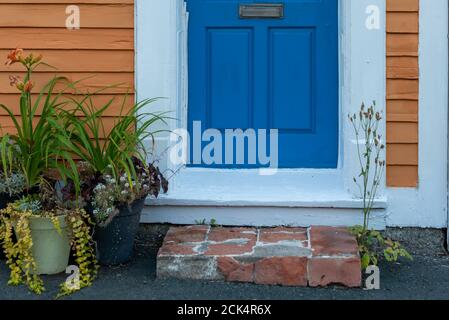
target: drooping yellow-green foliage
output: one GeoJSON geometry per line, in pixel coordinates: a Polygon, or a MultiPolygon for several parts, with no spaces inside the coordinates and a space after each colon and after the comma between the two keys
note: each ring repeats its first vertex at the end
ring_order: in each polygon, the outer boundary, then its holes
{"type": "Polygon", "coordinates": [[[4,229],[0,235],[3,244],[3,248],[7,259],[7,263],[10,269],[10,279],[8,283],[10,285],[16,286],[24,283],[29,287],[31,291],[37,294],[41,294],[45,290],[43,282],[37,274],[37,267],[32,254],[33,241],[29,224],[29,219],[32,215],[32,211],[26,211],[17,213],[11,204],[7,209],[4,209],[1,213],[4,229]],[[14,230],[17,236],[17,240],[13,242],[13,234],[14,230]]]}
{"type": "Polygon", "coordinates": [[[7,264],[10,269],[10,280],[7,284],[17,286],[25,283],[33,293],[39,294],[43,293],[45,289],[43,281],[37,274],[37,266],[32,253],[33,241],[30,226],[30,218],[34,216],[45,217],[49,218],[58,232],[62,232],[58,217],[64,215],[67,223],[70,227],[70,238],[72,247],[75,253],[75,261],[79,270],[79,282],[74,286],[64,282],[60,287],[60,292],[57,297],[65,296],[73,293],[92,284],[97,275],[98,269],[93,243],[91,230],[92,222],[89,216],[85,211],[80,209],[63,212],[40,212],[36,213],[31,210],[24,211],[18,210],[18,203],[13,203],[0,212],[0,217],[2,224],[0,231],[0,243],[3,242],[3,249],[7,258],[7,264]],[[17,235],[17,239],[13,241],[13,231],[17,235]]]}
{"type": "Polygon", "coordinates": [[[91,286],[98,273],[98,265],[96,259],[95,252],[91,235],[91,227],[93,223],[89,215],[83,210],[71,211],[67,216],[67,221],[71,227],[72,237],[71,235],[72,246],[75,253],[75,261],[79,269],[79,283],[74,285],[64,282],[60,287],[60,292],[57,297],[65,296],[73,293],[86,287],[91,286]]]}

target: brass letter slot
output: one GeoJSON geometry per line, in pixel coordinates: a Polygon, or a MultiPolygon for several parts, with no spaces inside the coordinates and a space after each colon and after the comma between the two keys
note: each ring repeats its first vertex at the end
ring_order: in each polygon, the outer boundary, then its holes
{"type": "Polygon", "coordinates": [[[239,7],[239,15],[241,19],[282,19],[284,16],[284,4],[267,4],[241,4],[239,7]]]}

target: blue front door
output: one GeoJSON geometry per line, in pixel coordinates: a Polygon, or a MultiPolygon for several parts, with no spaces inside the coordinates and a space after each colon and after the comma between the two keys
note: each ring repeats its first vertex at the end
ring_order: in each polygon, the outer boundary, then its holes
{"type": "MultiPolygon", "coordinates": [[[[189,92],[188,117],[189,129],[192,134],[194,121],[201,121],[202,130],[213,128],[223,131],[227,129],[279,129],[279,168],[336,168],[338,160],[338,111],[339,107],[338,88],[338,0],[273,0],[268,3],[282,5],[272,9],[284,11],[281,16],[268,18],[257,17],[265,8],[254,6],[263,2],[259,0],[188,0],[189,21],[189,92]],[[246,16],[241,14],[245,4],[250,5],[246,16]]],[[[252,167],[246,163],[222,167],[252,167]]],[[[204,167],[220,165],[200,163],[204,167]]]]}

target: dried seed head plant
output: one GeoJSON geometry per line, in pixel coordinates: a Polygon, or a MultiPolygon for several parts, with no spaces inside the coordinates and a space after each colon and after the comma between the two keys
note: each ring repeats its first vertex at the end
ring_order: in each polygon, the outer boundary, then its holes
{"type": "Polygon", "coordinates": [[[379,252],[380,249],[384,258],[390,262],[395,262],[401,257],[412,259],[411,255],[402,246],[399,242],[384,237],[380,232],[370,229],[370,219],[374,206],[375,201],[378,196],[379,188],[383,182],[386,165],[384,154],[386,148],[379,130],[383,118],[382,112],[377,110],[376,101],[368,108],[362,103],[359,113],[348,116],[350,122],[353,126],[356,139],[357,149],[357,154],[360,167],[360,173],[358,177],[354,177],[354,183],[357,185],[360,192],[360,197],[363,201],[363,225],[350,228],[351,233],[356,236],[358,243],[359,251],[361,258],[361,266],[364,271],[369,265],[377,265],[381,255],[379,252]]]}
{"type": "Polygon", "coordinates": [[[364,229],[368,229],[370,216],[373,208],[374,202],[378,194],[379,187],[383,181],[384,171],[385,173],[386,162],[383,158],[383,154],[385,149],[381,134],[379,134],[379,128],[382,118],[382,113],[376,110],[376,103],[373,101],[373,105],[367,108],[362,104],[359,114],[349,115],[349,120],[353,126],[357,143],[357,152],[360,168],[360,173],[358,178],[354,177],[354,181],[357,185],[362,199],[363,199],[364,229]]]}

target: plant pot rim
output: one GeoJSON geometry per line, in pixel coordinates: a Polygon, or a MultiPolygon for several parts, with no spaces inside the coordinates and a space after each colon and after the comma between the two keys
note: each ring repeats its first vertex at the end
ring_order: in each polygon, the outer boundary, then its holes
{"type": "MultiPolygon", "coordinates": [[[[49,217],[44,217],[36,215],[32,215],[28,218],[31,220],[51,220],[51,218],[49,217]]],[[[61,220],[61,219],[65,219],[67,216],[67,214],[63,214],[63,215],[54,216],[57,218],[61,220]]]]}
{"type": "MultiPolygon", "coordinates": [[[[48,217],[43,217],[35,215],[30,215],[32,216],[27,217],[29,221],[30,227],[30,229],[36,230],[40,229],[41,230],[52,230],[56,228],[53,224],[52,220],[48,217]],[[48,224],[48,227],[45,227],[41,226],[37,227],[36,225],[33,226],[34,223],[39,223],[48,224]]],[[[65,215],[60,215],[56,217],[58,218],[60,225],[61,229],[64,229],[68,227],[67,221],[66,220],[67,214],[63,214],[65,215]]],[[[17,218],[14,218],[12,222],[14,227],[16,226],[17,222],[17,218]]]]}
{"type": "Polygon", "coordinates": [[[118,208],[120,208],[128,206],[128,205],[131,206],[134,204],[144,200],[149,196],[147,195],[145,196],[144,196],[140,198],[136,198],[133,202],[129,203],[119,203],[115,206],[118,208]]]}

